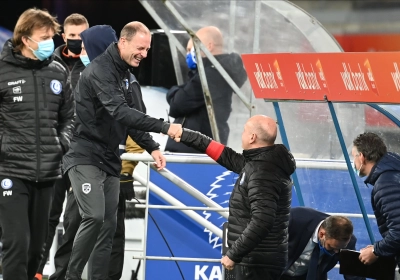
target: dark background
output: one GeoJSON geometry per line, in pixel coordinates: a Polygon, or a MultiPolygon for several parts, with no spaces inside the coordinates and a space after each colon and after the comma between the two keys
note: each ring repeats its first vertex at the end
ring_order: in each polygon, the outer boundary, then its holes
{"type": "MultiPolygon", "coordinates": [[[[34,0],[26,1],[12,0],[0,1],[0,26],[4,27],[12,31],[19,17],[26,9],[34,7],[42,9],[47,9],[53,16],[57,16],[58,21],[62,25],[66,17],[73,13],[80,13],[86,17],[90,26],[105,24],[112,26],[116,32],[118,36],[124,25],[132,21],[139,21],[145,24],[150,30],[160,28],[151,17],[138,0],[102,0],[98,1],[94,0],[34,0]]],[[[168,88],[176,84],[176,79],[169,48],[168,39],[163,33],[153,33],[152,45],[147,58],[143,60],[138,68],[133,68],[132,71],[138,79],[141,85],[158,86],[168,88]]],[[[61,36],[56,35],[54,39],[56,47],[64,43],[61,36]]]]}
{"type": "Polygon", "coordinates": [[[141,21],[150,29],[155,29],[159,28],[158,26],[143,7],[138,0],[98,0],[100,1],[92,0],[21,0],[4,0],[0,2],[0,25],[12,31],[19,16],[22,12],[29,8],[35,7],[48,10],[53,15],[57,16],[59,22],[62,24],[65,18],[72,13],[79,13],[83,15],[88,19],[90,26],[102,24],[107,24],[112,26],[118,34],[125,24],[132,21],[141,21]]]}

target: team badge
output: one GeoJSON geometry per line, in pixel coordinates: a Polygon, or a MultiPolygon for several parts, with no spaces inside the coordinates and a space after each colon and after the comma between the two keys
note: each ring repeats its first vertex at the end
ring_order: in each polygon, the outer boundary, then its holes
{"type": "Polygon", "coordinates": [[[88,194],[91,190],[91,184],[89,183],[86,183],[82,184],[82,189],[83,193],[88,194]]]}
{"type": "Polygon", "coordinates": [[[6,190],[10,189],[11,187],[12,189],[13,183],[10,179],[6,178],[2,180],[1,183],[1,187],[6,190]]]}
{"type": "Polygon", "coordinates": [[[57,95],[61,93],[62,89],[62,84],[57,80],[52,80],[50,83],[50,87],[53,92],[53,93],[57,95]]]}

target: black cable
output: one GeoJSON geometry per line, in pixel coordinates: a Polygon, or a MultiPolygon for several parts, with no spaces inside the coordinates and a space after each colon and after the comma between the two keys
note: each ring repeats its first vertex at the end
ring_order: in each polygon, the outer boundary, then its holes
{"type": "MultiPolygon", "coordinates": [[[[171,248],[170,248],[169,244],[166,239],[157,223],[154,218],[150,212],[149,210],[148,213],[158,230],[162,237],[166,245],[167,246],[172,257],[175,257],[173,253],[171,248]]],[[[185,280],[183,273],[180,267],[178,262],[175,259],[174,261],[180,273],[183,280],[185,280]]],[[[134,198],[139,204],[143,204],[135,197],[134,198]]]]}

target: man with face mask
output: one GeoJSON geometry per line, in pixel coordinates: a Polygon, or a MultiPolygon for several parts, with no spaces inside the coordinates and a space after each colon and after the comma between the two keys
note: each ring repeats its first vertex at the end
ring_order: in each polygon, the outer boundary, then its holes
{"type": "MultiPolygon", "coordinates": [[[[80,56],[82,41],[80,36],[81,32],[89,28],[88,21],[83,15],[74,13],[65,19],[63,27],[64,29],[62,36],[66,44],[59,46],[54,52],[55,56],[55,60],[63,64],[69,71],[69,76],[71,83],[72,90],[74,89],[82,71],[86,68],[85,67],[80,58],[80,56]]],[[[54,189],[53,200],[50,212],[49,227],[49,232],[43,250],[43,257],[39,266],[39,268],[35,276],[36,279],[41,280],[44,268],[47,262],[51,246],[52,246],[56,228],[59,223],[63,208],[66,193],[70,188],[70,182],[68,176],[66,175],[61,179],[56,181],[54,189]]],[[[70,217],[66,217],[63,219],[69,221],[70,217]]],[[[71,237],[73,240],[74,236],[71,237]]]]}
{"type": "MultiPolygon", "coordinates": [[[[197,59],[194,50],[192,40],[188,40],[186,61],[189,69],[188,76],[188,80],[184,84],[172,87],[167,93],[166,98],[170,106],[169,115],[175,119],[174,123],[179,123],[186,128],[198,131],[210,137],[213,137],[206,106],[199,72],[197,68],[197,59]]],[[[227,144],[230,130],[228,124],[228,119],[232,110],[231,107],[233,90],[224,79],[207,57],[202,57],[205,72],[213,104],[215,117],[221,143],[227,144]]],[[[237,53],[232,53],[228,54],[223,52],[223,39],[221,31],[216,26],[209,26],[201,28],[196,34],[200,40],[231,77],[238,87],[242,86],[247,78],[241,58],[237,53]]],[[[165,150],[170,152],[193,153],[199,153],[194,149],[186,146],[181,143],[176,143],[172,139],[168,139],[165,150]]]]}
{"type": "Polygon", "coordinates": [[[63,28],[65,33],[62,33],[62,37],[65,43],[57,48],[56,47],[55,53],[57,57],[60,62],[65,64],[70,71],[71,85],[74,90],[76,84],[79,79],[81,73],[85,68],[80,58],[82,39],[81,41],[80,33],[89,28],[89,25],[87,20],[84,16],[80,14],[75,13],[68,16],[64,21],[63,28]]]}
{"type": "Polygon", "coordinates": [[[68,150],[71,134],[74,105],[67,70],[53,58],[54,47],[53,36],[59,32],[60,26],[55,18],[46,11],[34,8],[26,10],[19,18],[14,29],[13,38],[6,42],[0,57],[0,183],[2,190],[0,197],[0,225],[2,229],[3,255],[3,279],[22,280],[33,279],[41,259],[42,248],[48,232],[49,211],[52,197],[54,182],[61,178],[61,160],[64,153],[68,150]]]}
{"type": "MultiPolygon", "coordinates": [[[[353,226],[351,221],[347,218],[343,216],[331,216],[313,209],[305,207],[295,207],[290,210],[289,226],[288,229],[289,237],[288,262],[283,274],[280,279],[283,280],[327,280],[327,273],[339,262],[339,251],[344,248],[352,250],[355,250],[356,238],[353,234],[353,226]]],[[[344,275],[344,279],[349,280],[365,280],[365,278],[353,276],[344,275]]]]}
{"type": "MultiPolygon", "coordinates": [[[[371,132],[367,132],[357,136],[353,142],[352,154],[354,163],[355,173],[361,177],[367,176],[364,182],[373,186],[371,197],[372,208],[376,218],[379,231],[383,239],[378,241],[361,250],[360,257],[360,261],[366,264],[373,264],[380,256],[391,257],[395,257],[398,265],[400,264],[400,161],[400,155],[392,152],[387,152],[387,147],[381,138],[377,135],[371,132]]],[[[400,278],[398,273],[396,273],[396,280],[400,278]]]]}

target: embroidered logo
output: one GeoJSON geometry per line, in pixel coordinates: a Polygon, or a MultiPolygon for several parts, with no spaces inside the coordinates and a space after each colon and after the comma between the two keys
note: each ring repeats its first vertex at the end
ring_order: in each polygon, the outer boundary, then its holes
{"type": "Polygon", "coordinates": [[[53,93],[57,95],[61,93],[62,89],[62,84],[57,80],[52,80],[50,83],[50,87],[53,92],[53,93]]]}
{"type": "Polygon", "coordinates": [[[17,87],[13,87],[13,88],[12,91],[13,89],[13,94],[22,94],[22,90],[20,86],[15,86],[17,87]]]}
{"type": "Polygon", "coordinates": [[[86,183],[82,184],[82,189],[83,193],[88,194],[91,190],[91,184],[89,183],[86,183]]]}
{"type": "Polygon", "coordinates": [[[1,187],[6,190],[10,189],[11,187],[12,189],[13,183],[10,179],[6,178],[2,180],[1,183],[1,187]]]}

